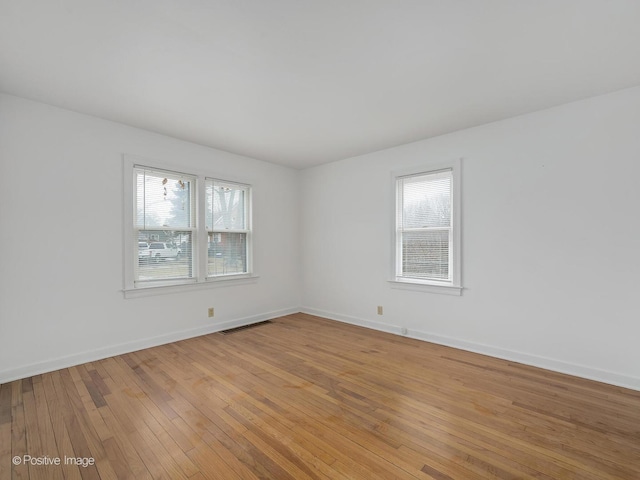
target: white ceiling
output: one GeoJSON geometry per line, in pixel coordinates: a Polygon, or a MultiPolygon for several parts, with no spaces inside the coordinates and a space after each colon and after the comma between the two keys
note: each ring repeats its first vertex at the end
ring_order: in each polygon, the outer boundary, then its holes
{"type": "Polygon", "coordinates": [[[303,168],[433,136],[640,84],[640,0],[129,0],[0,0],[0,91],[32,99],[279,164],[303,168]]]}

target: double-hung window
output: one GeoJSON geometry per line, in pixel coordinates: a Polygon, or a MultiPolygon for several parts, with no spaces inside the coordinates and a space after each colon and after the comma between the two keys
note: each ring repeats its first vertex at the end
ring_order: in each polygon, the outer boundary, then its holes
{"type": "Polygon", "coordinates": [[[193,249],[197,223],[196,214],[196,176],[139,166],[135,166],[134,171],[135,197],[135,216],[133,234],[130,240],[136,245],[137,257],[133,259],[135,277],[134,281],[135,287],[183,283],[194,281],[193,249]]]}
{"type": "Polygon", "coordinates": [[[394,173],[394,186],[396,195],[393,282],[423,286],[423,290],[454,294],[460,294],[461,287],[460,240],[460,160],[431,167],[394,173]]]}
{"type": "Polygon", "coordinates": [[[238,280],[244,278],[253,278],[251,251],[252,236],[251,221],[251,186],[231,181],[215,179],[202,172],[181,172],[177,169],[149,166],[146,161],[138,163],[131,157],[125,156],[125,230],[124,265],[125,292],[141,291],[153,287],[173,287],[188,284],[204,284],[219,280],[238,280]]]}
{"type": "Polygon", "coordinates": [[[216,179],[206,179],[206,190],[207,208],[206,219],[207,241],[207,277],[213,277],[242,274],[248,273],[249,259],[250,230],[249,226],[250,212],[250,186],[216,179]]]}

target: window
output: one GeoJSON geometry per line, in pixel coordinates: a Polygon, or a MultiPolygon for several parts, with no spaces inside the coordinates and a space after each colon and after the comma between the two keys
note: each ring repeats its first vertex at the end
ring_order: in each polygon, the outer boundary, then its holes
{"type": "Polygon", "coordinates": [[[249,186],[213,179],[206,179],[207,212],[206,216],[207,242],[207,276],[212,277],[248,273],[249,220],[249,186]]]}
{"type": "Polygon", "coordinates": [[[251,278],[251,189],[249,185],[210,178],[203,174],[178,172],[172,169],[151,167],[139,164],[129,157],[125,157],[125,292],[153,287],[172,287],[189,284],[205,284],[212,281],[251,278]]]}
{"type": "Polygon", "coordinates": [[[460,276],[460,160],[424,169],[415,169],[405,172],[395,172],[394,177],[394,185],[396,196],[395,221],[394,263],[393,282],[425,286],[425,290],[444,293],[459,294],[461,289],[460,276]]]}
{"type": "Polygon", "coordinates": [[[137,259],[134,263],[134,286],[173,283],[182,283],[194,279],[193,256],[193,240],[196,229],[195,204],[196,180],[194,176],[167,171],[157,170],[136,166],[134,170],[135,198],[135,217],[132,242],[138,245],[137,259]]]}

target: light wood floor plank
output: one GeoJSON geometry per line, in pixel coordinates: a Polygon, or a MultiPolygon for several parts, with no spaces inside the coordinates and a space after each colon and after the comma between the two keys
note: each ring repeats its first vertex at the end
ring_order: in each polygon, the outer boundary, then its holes
{"type": "MultiPolygon", "coordinates": [[[[8,384],[12,386],[11,435],[11,456],[19,459],[23,458],[28,452],[27,447],[26,424],[23,402],[22,386],[23,380],[18,380],[8,384]]],[[[18,464],[12,463],[11,468],[11,476],[12,480],[29,479],[29,467],[23,462],[19,462],[18,464]]]]}
{"type": "Polygon", "coordinates": [[[8,383],[0,386],[0,479],[10,479],[12,466],[12,439],[11,432],[12,408],[11,404],[12,392],[12,385],[8,383]]]}

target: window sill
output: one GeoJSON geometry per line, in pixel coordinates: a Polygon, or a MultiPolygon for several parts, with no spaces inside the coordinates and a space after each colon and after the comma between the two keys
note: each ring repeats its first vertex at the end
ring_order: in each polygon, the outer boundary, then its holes
{"type": "Polygon", "coordinates": [[[461,286],[446,285],[422,282],[418,280],[396,279],[389,281],[391,288],[405,290],[440,294],[456,296],[461,296],[462,294],[463,287],[461,286]]]}
{"type": "Polygon", "coordinates": [[[210,278],[203,282],[156,286],[150,286],[134,288],[127,288],[122,290],[125,299],[137,298],[151,296],[186,292],[205,289],[226,287],[240,285],[252,284],[257,283],[259,275],[243,275],[241,276],[233,276],[210,278]]]}

